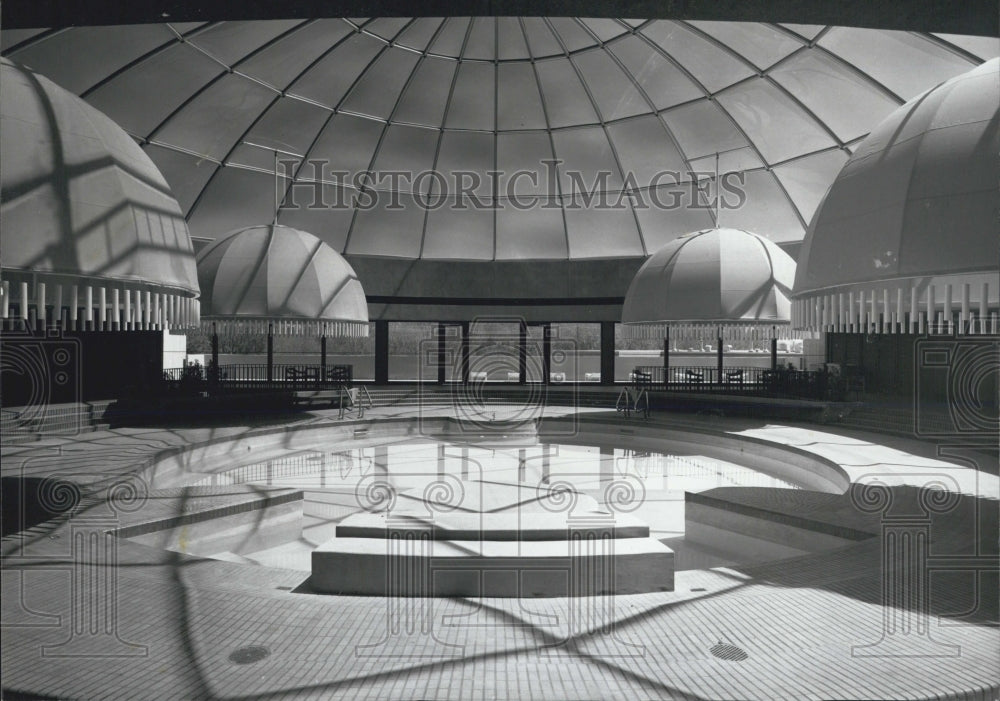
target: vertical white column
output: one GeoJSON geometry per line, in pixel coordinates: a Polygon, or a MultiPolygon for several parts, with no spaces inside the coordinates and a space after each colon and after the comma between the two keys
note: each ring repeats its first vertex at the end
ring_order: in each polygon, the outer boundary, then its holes
{"type": "Polygon", "coordinates": [[[70,323],[72,330],[78,330],[78,324],[79,290],[77,284],[72,285],[71,294],[70,323]]]}
{"type": "Polygon", "coordinates": [[[918,291],[915,283],[910,290],[910,312],[909,333],[914,333],[917,331],[918,319],[918,291]]]}
{"type": "Polygon", "coordinates": [[[944,330],[950,334],[953,330],[952,287],[952,283],[946,283],[945,288],[945,295],[943,316],[944,324],[944,330]]]}
{"type": "Polygon", "coordinates": [[[886,334],[889,330],[891,325],[891,321],[889,309],[889,292],[887,287],[882,289],[882,320],[881,331],[886,334]]]}
{"type": "Polygon", "coordinates": [[[901,334],[904,330],[902,325],[903,321],[903,291],[901,287],[898,287],[896,297],[896,308],[894,320],[894,331],[901,334]]]}
{"type": "Polygon", "coordinates": [[[113,310],[112,322],[110,328],[117,331],[121,329],[121,317],[120,294],[118,287],[112,290],[112,312],[113,310]]]}
{"type": "Polygon", "coordinates": [[[28,317],[28,306],[29,300],[28,283],[23,281],[20,285],[20,303],[19,310],[21,319],[25,328],[27,327],[28,317]]]}
{"type": "Polygon", "coordinates": [[[142,292],[143,300],[143,307],[142,326],[143,330],[151,330],[151,292],[147,289],[142,292]]]}
{"type": "Polygon", "coordinates": [[[986,334],[987,330],[988,296],[989,286],[987,282],[983,282],[981,286],[979,308],[979,326],[981,334],[986,334]]]}
{"type": "Polygon", "coordinates": [[[85,300],[86,306],[85,321],[87,330],[92,330],[94,318],[93,309],[93,288],[90,284],[85,287],[85,300]]]}
{"type": "Polygon", "coordinates": [[[123,316],[123,330],[131,330],[131,314],[132,310],[131,299],[131,292],[127,287],[124,291],[123,316]]]}
{"type": "Polygon", "coordinates": [[[55,326],[61,329],[65,329],[63,322],[62,309],[62,284],[55,284],[54,287],[53,305],[54,309],[53,314],[53,322],[55,326]]]}
{"type": "Polygon", "coordinates": [[[3,280],[5,281],[0,282],[0,294],[2,294],[2,302],[0,302],[0,314],[2,314],[2,319],[7,320],[9,317],[10,302],[9,304],[10,288],[9,281],[3,280]]]}
{"type": "Polygon", "coordinates": [[[848,293],[848,304],[847,323],[849,332],[854,332],[856,329],[855,322],[856,324],[854,309],[854,293],[853,290],[848,293]]]}
{"type": "Polygon", "coordinates": [[[845,295],[843,292],[837,293],[838,303],[838,331],[842,332],[846,331],[845,295]]]}
{"type": "Polygon", "coordinates": [[[878,326],[877,297],[877,291],[873,289],[870,293],[869,308],[869,316],[868,331],[877,330],[878,326]]]}
{"type": "Polygon", "coordinates": [[[200,315],[200,300],[194,298],[192,301],[194,312],[194,322],[196,326],[200,327],[201,322],[200,315]]]}
{"type": "Polygon", "coordinates": [[[107,316],[107,287],[102,285],[99,289],[99,319],[98,317],[99,329],[102,331],[108,331],[107,316]]]}
{"type": "Polygon", "coordinates": [[[936,319],[936,309],[935,288],[933,284],[929,284],[927,291],[927,312],[926,316],[928,327],[932,328],[936,319]]]}
{"type": "Polygon", "coordinates": [[[862,333],[867,333],[868,329],[868,324],[866,302],[866,290],[859,290],[858,315],[858,331],[862,333]]]}
{"type": "Polygon", "coordinates": [[[46,284],[42,282],[37,283],[36,292],[37,307],[36,322],[40,327],[44,329],[46,325],[46,284]]]}
{"type": "Polygon", "coordinates": [[[958,333],[971,333],[970,312],[970,283],[962,283],[960,316],[958,333]]]}
{"type": "Polygon", "coordinates": [[[143,328],[142,321],[143,308],[142,291],[138,290],[134,290],[134,298],[133,310],[134,317],[134,330],[140,330],[143,328]]]}

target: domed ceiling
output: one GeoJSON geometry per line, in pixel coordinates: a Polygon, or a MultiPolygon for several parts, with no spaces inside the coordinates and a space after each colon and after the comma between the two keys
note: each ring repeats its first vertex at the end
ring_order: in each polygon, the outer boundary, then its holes
{"type": "Polygon", "coordinates": [[[722,225],[750,230],[795,251],[817,206],[859,140],[904,101],[998,54],[998,39],[824,26],[624,19],[450,17],[246,21],[4,31],[2,54],[54,80],[109,116],[135,138],[166,177],[195,237],[215,238],[236,228],[273,221],[276,194],[283,203],[277,222],[310,232],[349,257],[384,256],[407,259],[488,261],[640,258],[685,233],[717,225],[710,179],[717,164],[729,176],[722,225]],[[282,183],[275,189],[275,156],[282,183]]]}

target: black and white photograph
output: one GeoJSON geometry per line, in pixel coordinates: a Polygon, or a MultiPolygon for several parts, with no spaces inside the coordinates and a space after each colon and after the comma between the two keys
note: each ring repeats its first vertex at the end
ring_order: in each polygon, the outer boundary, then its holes
{"type": "Polygon", "coordinates": [[[0,16],[0,698],[13,701],[342,700],[1000,700],[1000,15],[996,3],[890,0],[479,2],[138,0],[3,0],[0,16]]]}

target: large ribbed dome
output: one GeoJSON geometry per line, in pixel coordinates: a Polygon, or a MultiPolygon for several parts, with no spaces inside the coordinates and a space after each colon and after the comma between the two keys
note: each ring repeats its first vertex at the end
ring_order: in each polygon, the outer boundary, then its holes
{"type": "Polygon", "coordinates": [[[764,323],[789,322],[790,304],[788,296],[795,273],[795,263],[783,250],[763,237],[746,231],[724,228],[704,230],[676,239],[651,256],[638,271],[629,288],[623,308],[622,321],[627,324],[660,324],[668,322],[715,322],[764,323]]]}
{"type": "Polygon", "coordinates": [[[202,291],[202,322],[292,322],[295,330],[332,335],[366,335],[368,326],[367,304],[362,286],[350,265],[335,251],[311,234],[283,226],[261,225],[229,233],[201,251],[198,256],[198,276],[202,291]]]}
{"type": "Polygon", "coordinates": [[[971,283],[974,303],[984,281],[989,283],[991,299],[997,297],[997,257],[1000,163],[1000,61],[994,59],[909,101],[878,125],[857,149],[831,187],[812,222],[803,247],[794,287],[796,297],[809,297],[848,290],[866,290],[880,297],[885,284],[890,284],[893,309],[899,288],[908,304],[913,285],[924,289],[932,277],[942,285],[971,283]]]}
{"type": "MultiPolygon", "coordinates": [[[[796,250],[817,204],[857,143],[880,119],[923,90],[997,55],[995,39],[840,27],[731,22],[558,17],[380,17],[136,25],[128,27],[73,27],[54,32],[4,32],[4,54],[29,64],[103,110],[137,138],[174,187],[194,236],[207,237],[273,218],[274,152],[278,148],[287,196],[277,222],[312,232],[354,262],[370,294],[395,295],[409,269],[382,263],[356,264],[360,257],[463,261],[642,259],[681,234],[719,225],[694,182],[714,169],[714,154],[721,151],[721,171],[743,174],[745,198],[733,223],[796,250]],[[422,197],[446,193],[441,206],[421,206],[422,197]],[[580,189],[606,194],[590,201],[580,189]],[[456,173],[471,173],[464,187],[456,173]]],[[[597,294],[620,296],[621,290],[607,283],[597,294]]],[[[500,289],[498,296],[515,296],[518,290],[500,289]]]]}
{"type": "Polygon", "coordinates": [[[123,288],[190,298],[198,293],[195,259],[184,216],[161,173],[135,141],[114,122],[83,100],[44,77],[4,59],[0,68],[0,146],[2,150],[2,263],[6,279],[13,280],[21,274],[63,285],[78,283],[112,289],[123,288]]]}

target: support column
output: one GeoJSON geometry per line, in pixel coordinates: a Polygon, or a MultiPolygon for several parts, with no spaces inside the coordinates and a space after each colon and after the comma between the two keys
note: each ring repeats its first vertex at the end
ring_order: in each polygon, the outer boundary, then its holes
{"type": "Polygon", "coordinates": [[[108,331],[107,320],[107,311],[106,306],[107,300],[106,293],[106,289],[103,285],[99,290],[98,300],[99,302],[99,328],[103,331],[108,331]]]}
{"type": "Polygon", "coordinates": [[[439,321],[437,328],[437,384],[442,385],[445,383],[445,364],[446,354],[445,325],[439,321]]]}
{"type": "Polygon", "coordinates": [[[887,287],[882,289],[882,314],[881,333],[888,333],[891,321],[889,309],[889,292],[887,287]]]}
{"type": "Polygon", "coordinates": [[[522,385],[526,384],[527,372],[527,326],[524,320],[519,321],[518,372],[518,383],[522,385]]]}
{"type": "Polygon", "coordinates": [[[120,303],[119,290],[116,288],[112,290],[112,300],[113,318],[111,326],[113,331],[118,331],[122,328],[120,303]]]}
{"type": "Polygon", "coordinates": [[[131,291],[125,288],[124,293],[123,318],[123,330],[132,330],[132,323],[131,314],[132,310],[131,305],[131,291]]]}
{"type": "Polygon", "coordinates": [[[865,290],[860,290],[858,294],[859,295],[858,308],[858,326],[857,331],[860,333],[869,333],[868,322],[868,316],[866,306],[866,301],[867,299],[865,290]]]}
{"type": "Polygon", "coordinates": [[[770,347],[771,369],[772,371],[777,369],[777,346],[776,327],[772,325],[772,330],[770,342],[770,347]]]}
{"type": "Polygon", "coordinates": [[[4,323],[4,327],[6,330],[6,322],[9,317],[10,305],[9,301],[10,289],[9,281],[5,280],[0,283],[2,286],[2,291],[0,294],[2,297],[0,313],[2,313],[2,318],[4,323]]]}
{"type": "Polygon", "coordinates": [[[29,299],[28,286],[27,282],[20,282],[19,309],[19,317],[21,321],[21,325],[24,330],[28,330],[28,305],[29,299]]]}
{"type": "Polygon", "coordinates": [[[55,284],[55,289],[53,309],[53,325],[58,328],[65,330],[65,326],[63,322],[62,307],[63,309],[62,300],[63,302],[62,285],[60,284],[55,284]]]}
{"type": "Polygon", "coordinates": [[[375,383],[378,385],[388,385],[388,321],[384,320],[375,320],[374,326],[375,334],[375,369],[374,367],[375,383]]]}
{"type": "Polygon", "coordinates": [[[143,330],[147,330],[151,329],[151,295],[149,290],[145,290],[142,292],[143,300],[143,306],[142,310],[143,314],[142,319],[142,326],[143,330]]]}
{"type": "Polygon", "coordinates": [[[985,281],[981,286],[979,308],[979,333],[983,334],[987,334],[988,297],[989,285],[985,281]]]}
{"type": "Polygon", "coordinates": [[[615,322],[611,321],[600,322],[600,383],[603,385],[613,385],[615,381],[615,341],[614,336],[615,326],[615,322]]]}
{"type": "Polygon", "coordinates": [[[36,285],[36,306],[37,310],[36,325],[38,329],[43,330],[46,328],[46,284],[41,282],[36,285]]]}
{"type": "Polygon", "coordinates": [[[274,327],[273,323],[268,323],[267,348],[267,379],[268,383],[272,383],[274,379],[273,376],[273,349],[274,327]]]}
{"type": "Polygon", "coordinates": [[[665,329],[663,349],[663,369],[664,367],[663,378],[664,386],[666,386],[670,379],[670,330],[668,325],[665,329]]]}
{"type": "Polygon", "coordinates": [[[918,307],[918,291],[915,284],[911,287],[910,314],[908,328],[908,332],[912,334],[917,333],[918,323],[918,316],[919,312],[918,307]]]}
{"type": "Polygon", "coordinates": [[[971,333],[970,312],[970,283],[965,283],[962,285],[959,333],[966,334],[971,333]]]}
{"type": "Polygon", "coordinates": [[[219,363],[219,342],[216,324],[214,321],[212,325],[211,350],[211,360],[212,366],[209,370],[208,377],[210,384],[214,390],[218,382],[220,376],[219,363]]]}
{"type": "Polygon", "coordinates": [[[73,284],[71,291],[70,327],[74,331],[78,330],[79,306],[79,290],[78,285],[73,284]]]}
{"type": "Polygon", "coordinates": [[[893,330],[897,333],[903,333],[903,287],[896,287],[896,316],[893,320],[893,330]]]}
{"type": "Polygon", "coordinates": [[[866,333],[874,333],[879,330],[878,325],[879,321],[877,307],[877,292],[872,289],[869,304],[870,311],[869,312],[870,318],[866,329],[866,333]]]}
{"type": "Polygon", "coordinates": [[[86,330],[90,331],[94,330],[93,290],[93,287],[89,285],[85,289],[85,294],[86,312],[85,314],[86,330]]]}
{"type": "Polygon", "coordinates": [[[929,284],[927,289],[926,316],[927,331],[930,333],[936,323],[936,301],[935,288],[933,284],[929,284]]]}
{"type": "Polygon", "coordinates": [[[324,329],[324,335],[321,336],[320,341],[320,367],[321,371],[320,376],[320,381],[325,383],[327,375],[327,337],[324,329]]]}
{"type": "Polygon", "coordinates": [[[461,379],[464,384],[468,384],[470,380],[470,322],[464,320],[461,324],[462,339],[461,340],[461,379]]]}
{"type": "Polygon", "coordinates": [[[543,324],[543,374],[544,378],[543,383],[547,386],[551,381],[551,324],[547,322],[543,324]]]}
{"type": "Polygon", "coordinates": [[[723,381],[724,355],[723,344],[723,335],[722,328],[721,325],[718,329],[717,339],[717,348],[716,352],[717,358],[717,382],[720,386],[723,381]]]}
{"type": "Polygon", "coordinates": [[[951,283],[946,283],[945,288],[944,308],[943,317],[943,331],[950,334],[953,330],[953,324],[952,287],[951,283]]]}

